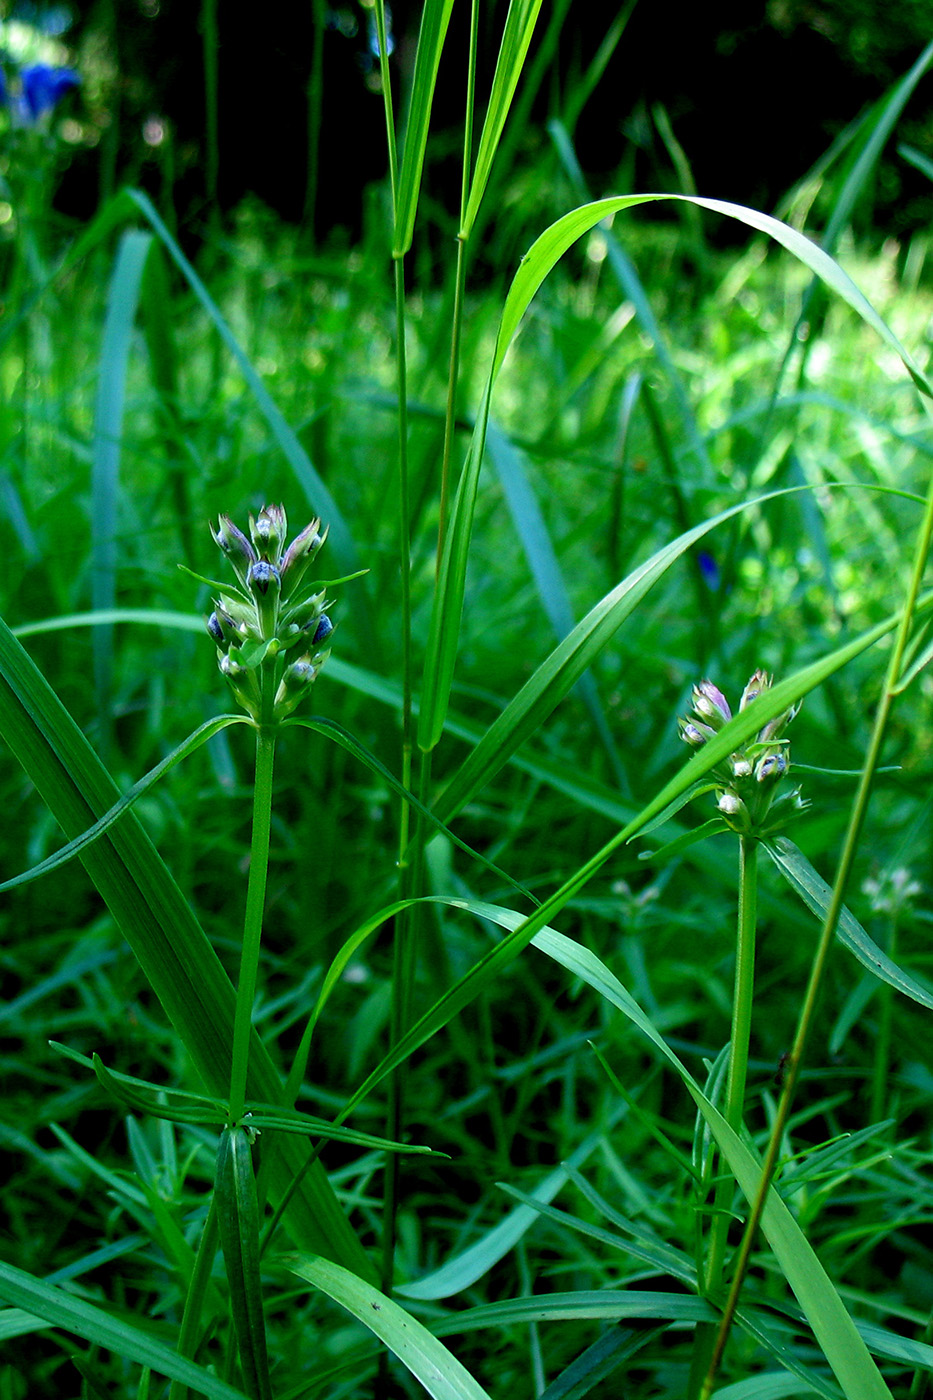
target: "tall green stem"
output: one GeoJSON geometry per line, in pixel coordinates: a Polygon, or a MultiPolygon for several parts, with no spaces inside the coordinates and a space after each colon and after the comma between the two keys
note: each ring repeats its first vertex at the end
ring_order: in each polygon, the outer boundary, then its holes
{"type": "Polygon", "coordinates": [[[733,1278],[700,1399],[709,1400],[730,1331],[788,1121],[828,956],[840,917],[867,810],[873,778],[878,765],[891,708],[897,694],[923,574],[933,538],[933,481],[931,477],[900,626],[897,631],[858,788],[854,799],[840,861],[815,954],[794,1042],[787,1064],[785,1082],[772,1129],[758,1189],[740,1245],[733,1278]]]}
{"type": "MultiPolygon", "coordinates": [[[[740,840],[738,914],[730,1049],[725,1117],[730,1127],[738,1134],[741,1128],[747,1075],[753,995],[757,907],[758,842],[754,837],[742,836],[740,840]]],[[[724,1171],[717,1185],[706,1275],[706,1292],[715,1292],[721,1284],[729,1224],[728,1210],[733,1187],[731,1175],[724,1171]]]]}
{"type": "Polygon", "coordinates": [[[273,776],[275,744],[275,729],[271,723],[260,723],[257,728],[252,834],[249,875],[235,1015],[229,1110],[230,1121],[235,1123],[243,1116],[245,1106],[250,1035],[259,961],[270,843],[273,776]]]}
{"type": "MultiPolygon", "coordinates": [[[[741,1130],[747,1075],[753,998],[757,913],[758,845],[754,837],[741,836],[739,848],[739,879],[736,951],[729,1064],[726,1091],[725,1117],[731,1128],[738,1134],[741,1130]]],[[[705,1274],[705,1293],[716,1294],[722,1284],[730,1218],[729,1210],[733,1188],[732,1178],[722,1161],[714,1198],[714,1206],[705,1274]]],[[[696,1395],[714,1345],[713,1324],[697,1326],[688,1394],[696,1395]]]]}

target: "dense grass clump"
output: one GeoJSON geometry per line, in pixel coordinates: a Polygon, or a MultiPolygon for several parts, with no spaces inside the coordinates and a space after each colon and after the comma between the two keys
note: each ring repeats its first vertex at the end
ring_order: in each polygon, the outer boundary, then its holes
{"type": "MultiPolygon", "coordinates": [[[[830,163],[773,217],[701,197],[669,207],[670,222],[644,222],[645,195],[586,200],[566,126],[530,167],[494,165],[538,7],[514,4],[486,112],[476,114],[455,252],[438,264],[414,232],[434,73],[450,6],[427,5],[403,148],[391,144],[389,186],[358,249],[317,248],[252,204],[191,265],[145,195],[124,190],[54,263],[26,209],[7,266],[11,310],[4,322],[0,706],[3,875],[5,1245],[0,1270],[2,1395],[433,1396],[834,1397],[922,1397],[933,1369],[931,1215],[930,743],[926,568],[932,523],[929,346],[933,302],[926,244],[856,243],[847,215],[929,54],[855,133],[845,170],[830,163]],[[525,258],[471,280],[471,241],[496,196],[504,209],[492,246],[527,248],[525,258]],[[716,251],[708,230],[724,217],[749,234],[741,253],[716,251]],[[818,184],[830,227],[802,233],[818,184]]],[[[381,4],[377,8],[389,131],[396,130],[381,4]]]]}

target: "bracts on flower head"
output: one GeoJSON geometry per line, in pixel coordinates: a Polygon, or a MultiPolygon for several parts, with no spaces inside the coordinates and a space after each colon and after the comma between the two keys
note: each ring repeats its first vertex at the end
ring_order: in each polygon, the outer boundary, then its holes
{"type": "Polygon", "coordinates": [[[280,569],[283,583],[283,596],[288,599],[295,591],[310,564],[325,542],[328,531],[326,527],[322,533],[320,519],[314,519],[295,538],[288,547],[281,559],[280,569]]]}
{"type": "MultiPolygon", "coordinates": [[[[758,838],[774,834],[807,805],[797,790],[778,794],[777,790],[790,769],[790,750],[786,740],[780,737],[799,709],[797,704],[770,720],[725,759],[710,770],[717,783],[717,809],[724,822],[740,835],[758,838]]],[[[694,749],[700,749],[732,720],[732,712],[722,692],[708,679],[692,687],[693,713],[678,721],[682,739],[694,749]]],[[[772,679],[765,671],[757,669],[746,686],[739,705],[739,714],[773,685],[772,679]]]]}
{"type": "Polygon", "coordinates": [[[250,534],[254,545],[260,556],[268,560],[278,562],[287,536],[287,519],[283,505],[264,505],[256,518],[250,515],[249,520],[250,534]]]}
{"type": "Polygon", "coordinates": [[[239,586],[219,594],[207,622],[207,630],[218,648],[218,663],[239,701],[257,722],[270,717],[276,722],[289,714],[306,694],[330,652],[321,648],[334,631],[334,623],[324,610],[327,601],[324,589],[302,593],[299,584],[326,537],[319,518],[311,521],[286,548],[287,518],[282,505],[264,505],[257,516],[249,516],[250,539],[224,514],[211,534],[234,568],[239,586]],[[299,660],[289,662],[286,653],[303,652],[299,660]],[[270,707],[270,686],[277,687],[270,707]]]}
{"type": "Polygon", "coordinates": [[[247,574],[250,567],[258,559],[255,551],[247,538],[226,515],[221,515],[216,529],[212,528],[212,534],[215,541],[231,562],[241,583],[246,586],[247,574]]]}

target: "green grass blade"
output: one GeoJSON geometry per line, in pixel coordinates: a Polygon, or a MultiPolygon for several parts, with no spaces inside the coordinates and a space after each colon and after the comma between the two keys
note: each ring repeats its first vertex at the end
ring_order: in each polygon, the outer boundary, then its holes
{"type": "MultiPolygon", "coordinates": [[[[487,451],[499,477],[514,526],[533,576],[543,609],[559,642],[570,633],[574,625],[574,618],[560,566],[536,497],[523,465],[519,451],[496,424],[490,420],[487,426],[487,451]]],[[[588,710],[597,734],[607,753],[616,775],[622,777],[622,766],[611,731],[602,706],[596,681],[590,673],[584,673],[577,684],[578,691],[588,710]]]]}
{"type": "MultiPolygon", "coordinates": [[[[225,1098],[228,1093],[235,996],[233,987],[198,922],[133,812],[82,853],[83,862],[182,1040],[210,1094],[225,1098]]],[[[80,730],[20,645],[0,620],[0,735],[24,768],[69,839],[89,828],[121,796],[80,730]]],[[[368,1275],[369,1263],[341,1208],[319,1163],[297,1189],[285,1219],[296,1244],[325,1253],[368,1275]]],[[[268,1103],[281,1099],[282,1082],[259,1036],[253,1033],[250,1058],[250,1096],[268,1103]]],[[[301,1147],[290,1140],[282,1144],[272,1163],[272,1191],[283,1195],[304,1161],[301,1147]]]]}
{"type": "Polygon", "coordinates": [[[244,1127],[226,1127],[221,1134],[217,1155],[215,1187],[218,1226],[230,1291],[231,1312],[237,1337],[240,1363],[248,1394],[255,1400],[272,1400],[268,1363],[260,1272],[259,1231],[259,1209],[248,1133],[244,1127]]]}
{"type": "Polygon", "coordinates": [[[0,892],[29,882],[69,861],[101,836],[150,789],[171,768],[195,751],[216,734],[236,723],[252,723],[245,715],[228,715],[206,722],[137,783],[95,824],[65,846],[25,872],[0,883],[0,892]]]}
{"type": "Polygon", "coordinates": [[[579,76],[571,87],[565,102],[563,124],[568,132],[572,134],[582,112],[603,75],[607,66],[621,39],[636,4],[638,0],[625,0],[609,25],[597,51],[584,72],[579,76]]]}
{"type": "Polygon", "coordinates": [[[919,390],[929,397],[933,397],[933,386],[887,324],[848,275],[833,258],[798,231],[768,215],[734,203],[696,196],[661,194],[639,194],[607,198],[582,206],[561,217],[539,237],[525,256],[513,280],[502,314],[492,374],[495,378],[524,313],[544,279],[562,255],[582,236],[604,219],[625,209],[663,200],[686,201],[733,219],[769,236],[792,254],[853,309],[899,357],[919,390]]]}
{"type": "Polygon", "coordinates": [[[354,572],[360,568],[359,556],[347,523],[330,493],[314,468],[306,452],[226,322],[203,282],[183,253],[146,195],[138,190],[126,191],[129,200],[151,225],[235,360],[272,434],[303,491],[312,510],[330,526],[329,541],[344,573],[354,572]]]}
{"type": "Polygon", "coordinates": [[[435,1300],[450,1297],[471,1287],[514,1248],[537,1218],[534,1203],[548,1204],[568,1181],[568,1170],[582,1166],[603,1139],[601,1131],[589,1135],[562,1165],[547,1175],[529,1196],[531,1204],[518,1206],[478,1240],[445,1262],[430,1274],[395,1290],[398,1295],[417,1300],[435,1300]]]}
{"type": "MultiPolygon", "coordinates": [[[[100,360],[92,453],[91,486],[92,503],[91,592],[94,610],[107,610],[114,606],[116,583],[120,457],[127,375],[132,336],[146,262],[153,242],[151,234],[137,230],[128,230],[121,237],[108,290],[106,315],[100,360]]],[[[109,746],[110,729],[113,628],[104,626],[94,633],[93,651],[97,709],[103,728],[105,747],[109,746]]]]}
{"type": "Polygon", "coordinates": [[[178,1355],[163,1343],[124,1319],[111,1316],[102,1309],[0,1260],[0,1295],[13,1305],[44,1320],[45,1325],[57,1327],[162,1375],[189,1385],[195,1392],[215,1400],[244,1400],[244,1392],[231,1386],[204,1368],[178,1355]]]}
{"type": "MultiPolygon", "coordinates": [[[[848,1400],[891,1400],[891,1395],[846,1308],[792,1214],[772,1186],[762,1220],[763,1231],[801,1307],[814,1334],[848,1400]]],[[[676,1070],[709,1127],[749,1203],[756,1197],[762,1166],[701,1091],[694,1080],[626,990],[600,960],[586,948],[548,928],[535,937],[535,946],[594,988],[644,1032],[676,1070]]]]}
{"type": "Polygon", "coordinates": [[[420,188],[431,113],[440,58],[447,31],[453,0],[425,0],[421,21],[399,181],[393,252],[393,258],[403,257],[411,245],[420,188]]]}
{"type": "MultiPolygon", "coordinates": [[[[933,1010],[933,993],[900,968],[871,938],[847,908],[843,906],[836,929],[836,937],[874,976],[921,1005],[933,1010]]],[[[798,848],[787,838],[779,837],[763,843],[774,864],[807,907],[821,920],[825,917],[833,891],[798,848]]]]}
{"type": "Polygon", "coordinates": [[[489,1400],[486,1392],[464,1367],[424,1325],[388,1297],[344,1269],[323,1259],[304,1256],[284,1256],[275,1261],[325,1293],[354,1316],[387,1346],[435,1400],[489,1400]]]}
{"type": "Polygon", "coordinates": [[[609,1329],[559,1373],[540,1395],[539,1400],[581,1400],[602,1382],[608,1380],[620,1366],[662,1336],[666,1329],[663,1325],[654,1328],[624,1329],[617,1327],[609,1329]]]}
{"type": "Polygon", "coordinates": [[[842,231],[848,224],[857,201],[876,166],[882,151],[914,90],[933,62],[933,40],[925,48],[911,68],[878,103],[874,117],[861,134],[857,153],[846,178],[821,240],[822,245],[828,252],[833,250],[842,231]]]}
{"type": "Polygon", "coordinates": [[[320,734],[337,744],[385,782],[399,796],[412,806],[436,832],[441,831],[461,850],[510,885],[531,902],[538,903],[532,893],[439,822],[435,814],[415,797],[386,766],[372,754],[351,734],[334,720],[323,718],[295,718],[284,721],[282,728],[301,727],[320,734]]]}
{"type": "MultiPolygon", "coordinates": [[[[716,526],[747,509],[753,503],[742,503],[699,525],[656,552],[599,601],[537,669],[514,698],[492,724],[435,803],[435,816],[447,823],[543,722],[565,697],[657,581],[686,552],[716,526]]],[[[759,505],[772,497],[762,497],[753,504],[759,505]]]]}
{"type": "Polygon", "coordinates": [[[690,196],[648,194],[614,197],[585,205],[561,217],[544,232],[525,255],[511,285],[501,317],[495,353],[467,460],[462,473],[435,594],[424,673],[417,743],[426,751],[436,746],[442,732],[455,665],[471,532],[492,391],[506,354],[528,306],[544,280],[565,252],[581,237],[607,217],[628,208],[665,199],[687,201],[736,220],[767,234],[789,251],[852,307],[899,357],[919,390],[933,398],[933,386],[895,335],[851,279],[833,259],[796,230],[767,215],[728,202],[690,196]]]}
{"type": "Polygon", "coordinates": [[[469,238],[485,192],[504,126],[525,60],[542,0],[510,0],[488,106],[477,152],[467,207],[460,234],[461,238],[469,238]]]}

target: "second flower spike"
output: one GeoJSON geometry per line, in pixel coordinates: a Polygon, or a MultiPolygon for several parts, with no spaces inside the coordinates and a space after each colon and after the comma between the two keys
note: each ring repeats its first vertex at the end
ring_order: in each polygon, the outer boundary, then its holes
{"type": "MultiPolygon", "coordinates": [[[[778,791],[790,768],[789,744],[781,736],[799,709],[797,704],[768,721],[753,737],[735,750],[710,771],[720,785],[717,790],[717,810],[727,825],[740,835],[757,837],[772,836],[808,805],[801,797],[798,789],[778,791]]],[[[693,748],[703,748],[732,718],[732,711],[724,695],[708,678],[693,687],[693,713],[679,720],[681,738],[693,748]]],[[[739,704],[739,714],[773,685],[773,679],[765,671],[757,669],[746,686],[739,704]]]]}

